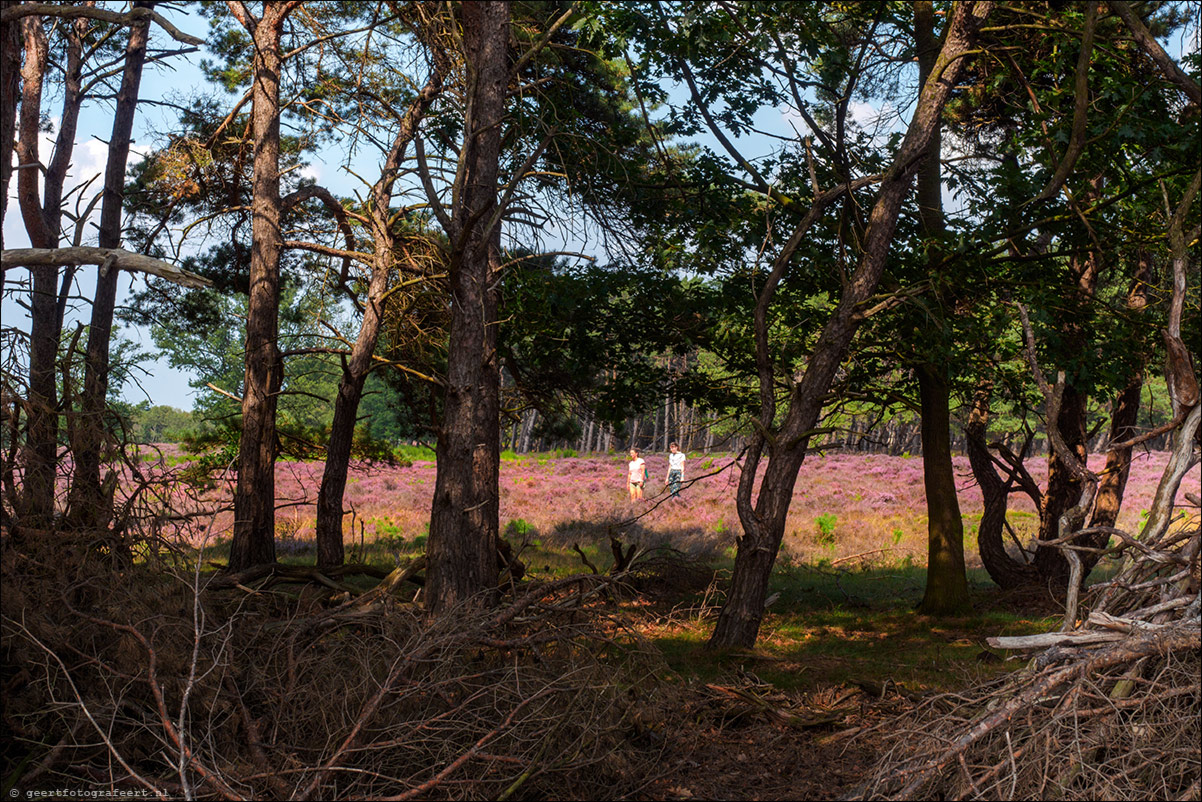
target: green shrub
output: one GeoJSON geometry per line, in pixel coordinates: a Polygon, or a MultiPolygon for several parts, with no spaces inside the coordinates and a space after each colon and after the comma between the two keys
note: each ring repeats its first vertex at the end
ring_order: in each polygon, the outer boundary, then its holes
{"type": "Polygon", "coordinates": [[[536,528],[524,519],[518,518],[509,521],[505,527],[502,535],[507,539],[522,541],[526,540],[528,535],[532,535],[536,532],[536,528]]]}
{"type": "Polygon", "coordinates": [[[834,541],[834,533],[837,522],[837,516],[832,513],[824,513],[815,518],[815,523],[819,529],[818,542],[824,544],[832,544],[834,541]]]}

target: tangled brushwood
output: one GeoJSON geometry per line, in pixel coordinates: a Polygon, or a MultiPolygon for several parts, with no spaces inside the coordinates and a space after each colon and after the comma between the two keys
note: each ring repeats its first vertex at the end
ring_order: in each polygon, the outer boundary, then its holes
{"type": "Polygon", "coordinates": [[[1024,669],[966,693],[940,696],[923,705],[888,738],[893,744],[862,789],[859,798],[1198,800],[1202,775],[1202,675],[1199,580],[1200,533],[1197,497],[1191,497],[1192,510],[1142,542],[1115,530],[1124,565],[1113,579],[1093,586],[1085,600],[1089,613],[1077,626],[1044,635],[990,639],[991,645],[1014,649],[1041,649],[1024,669]]]}
{"type": "Polygon", "coordinates": [[[55,788],[144,791],[157,798],[282,799],[412,799],[607,798],[634,796],[656,777],[661,739],[647,724],[678,704],[659,658],[594,605],[606,577],[582,577],[522,587],[501,605],[431,619],[392,592],[402,576],[342,603],[330,601],[328,589],[308,584],[298,592],[240,585],[221,588],[201,574],[130,569],[120,573],[9,548],[4,553],[3,611],[8,783],[21,792],[55,788]]]}

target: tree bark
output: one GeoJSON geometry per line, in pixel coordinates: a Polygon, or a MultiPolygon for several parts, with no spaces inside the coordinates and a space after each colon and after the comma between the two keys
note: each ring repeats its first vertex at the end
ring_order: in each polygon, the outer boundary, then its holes
{"type": "MultiPolygon", "coordinates": [[[[1132,446],[1109,448],[1090,521],[1089,527],[1114,527],[1121,508],[1130,471],[1132,446]]],[[[1119,442],[1129,439],[1137,432],[1136,427],[1143,384],[1143,371],[1139,370],[1131,379],[1128,385],[1115,399],[1111,412],[1110,442],[1119,442]]],[[[1082,560],[1087,570],[1092,568],[1100,558],[1098,554],[1082,553],[1082,560]]],[[[1108,535],[1091,537],[1085,544],[1095,547],[1104,547],[1109,539],[1108,535]]]]}
{"type": "Polygon", "coordinates": [[[324,568],[342,565],[345,557],[342,522],[344,493],[347,480],[358,408],[380,330],[383,313],[383,296],[387,288],[389,268],[385,266],[374,271],[369,286],[368,297],[360,330],[339,382],[323,474],[316,507],[315,531],[318,566],[324,568]]]}
{"type": "Polygon", "coordinates": [[[410,105],[384,160],[380,179],[373,185],[371,195],[371,228],[375,255],[360,330],[339,382],[323,474],[316,507],[315,532],[319,567],[328,568],[344,563],[343,520],[343,502],[358,409],[383,322],[390,279],[397,259],[397,243],[391,222],[393,189],[403,161],[405,151],[429,105],[442,89],[442,72],[436,70],[423,89],[410,105]]]}
{"type": "MultiPolygon", "coordinates": [[[[1060,537],[1060,520],[1064,513],[1077,505],[1081,497],[1082,483],[1056,455],[1054,448],[1049,448],[1048,463],[1048,481],[1040,509],[1040,526],[1038,536],[1040,540],[1053,540],[1060,537]]],[[[1088,457],[1085,441],[1085,400],[1071,383],[1064,388],[1062,404],[1056,419],[1059,429],[1067,447],[1073,452],[1081,463],[1085,464],[1088,457]]],[[[1061,586],[1067,583],[1069,576],[1069,563],[1058,548],[1038,548],[1033,563],[1042,581],[1061,586]]]]}
{"type": "MultiPolygon", "coordinates": [[[[22,457],[24,493],[21,502],[21,522],[37,528],[47,527],[53,519],[58,426],[55,364],[58,346],[58,330],[55,324],[56,314],[57,268],[52,266],[31,266],[32,283],[30,347],[26,439],[22,457]]],[[[39,147],[41,103],[48,57],[48,43],[41,18],[35,16],[22,19],[25,59],[21,73],[20,137],[17,144],[18,196],[22,218],[33,247],[52,248],[57,245],[57,229],[47,219],[39,193],[39,147]]]]}
{"type": "Polygon", "coordinates": [[[240,3],[230,7],[252,36],[255,45],[252,111],[252,126],[254,131],[250,287],[245,340],[246,350],[242,410],[242,427],[234,502],[235,516],[229,568],[236,571],[275,560],[274,525],[275,501],[276,411],[283,370],[281,354],[277,346],[280,281],[279,267],[283,241],[280,225],[282,214],[279,165],[280,125],[281,29],[291,5],[280,3],[265,3],[259,20],[246,16],[240,3]]]}
{"type": "MultiPolygon", "coordinates": [[[[923,86],[905,138],[882,184],[871,212],[861,262],[849,280],[838,305],[821,334],[799,381],[794,382],[786,418],[770,444],[770,457],[754,508],[750,504],[756,471],[765,442],[764,433],[756,432],[740,479],[737,506],[744,533],[738,544],[730,592],[709,642],[710,648],[753,647],[763,615],[769,578],[784,532],[785,522],[797,476],[826,393],[860,323],[859,309],[876,289],[885,266],[900,210],[917,168],[939,123],[943,107],[976,39],[977,29],[992,8],[990,1],[957,4],[930,79],[923,86]]],[[[771,387],[761,387],[761,394],[771,394],[771,387]]],[[[765,342],[756,342],[759,349],[767,348],[765,342]]]]}
{"type": "Polygon", "coordinates": [[[450,279],[452,298],[444,419],[438,434],[436,480],[429,531],[426,606],[432,613],[441,614],[471,599],[484,600],[482,592],[495,590],[498,579],[497,546],[499,523],[499,376],[496,350],[498,293],[496,282],[500,268],[500,220],[496,213],[502,119],[508,86],[509,4],[487,0],[461,6],[468,89],[463,155],[464,178],[448,232],[452,245],[450,279]]]}
{"type": "MultiPolygon", "coordinates": [[[[74,525],[86,527],[106,526],[112,518],[112,497],[105,489],[100,476],[102,451],[106,435],[105,416],[109,377],[109,351],[119,271],[101,268],[98,276],[87,343],[84,384],[75,428],[77,436],[72,444],[75,467],[70,507],[74,525]]],[[[99,248],[120,248],[122,236],[121,228],[125,174],[146,50],[150,21],[147,16],[132,24],[127,44],[122,83],[118,94],[106,165],[98,240],[99,248]]],[[[152,8],[152,3],[139,0],[134,8],[152,8]]]]}
{"type": "MultiPolygon", "coordinates": [[[[1053,540],[1060,537],[1060,517],[1078,504],[1083,488],[1082,482],[1057,456],[1054,448],[1049,447],[1047,487],[1040,510],[1040,526],[1038,536],[1040,540],[1053,540]]],[[[1082,465],[1087,465],[1088,453],[1086,430],[1087,398],[1074,386],[1074,377],[1068,376],[1056,424],[1065,443],[1082,465]]],[[[1094,302],[1099,272],[1099,255],[1091,252],[1082,258],[1074,258],[1069,264],[1076,282],[1070,292],[1083,311],[1094,302]]],[[[1069,579],[1069,564],[1061,550],[1056,548],[1038,548],[1033,562],[1042,580],[1057,585],[1064,585],[1069,579]]],[[[1080,352],[1088,347],[1089,339],[1086,327],[1078,317],[1063,325],[1061,335],[1068,353],[1080,352]]]]}
{"type": "MultiPolygon", "coordinates": [[[[0,188],[4,201],[0,208],[0,227],[2,227],[9,197],[9,188],[13,167],[12,159],[16,136],[16,116],[21,83],[21,62],[22,46],[21,23],[7,20],[0,22],[0,188]]],[[[3,291],[3,273],[0,271],[0,291],[3,291]]]]}
{"type": "MultiPolygon", "coordinates": [[[[1099,526],[1114,527],[1120,511],[1130,470],[1132,446],[1116,447],[1112,445],[1107,452],[1107,461],[1103,472],[1090,522],[1091,527],[1099,526]]],[[[1136,435],[1141,390],[1143,386],[1146,357],[1142,357],[1126,385],[1112,404],[1109,440],[1110,444],[1120,444],[1136,435]]],[[[1151,277],[1152,265],[1150,256],[1142,251],[1138,254],[1137,267],[1127,298],[1127,308],[1133,312],[1140,313],[1147,307],[1146,289],[1151,277]]],[[[1096,555],[1085,553],[1081,556],[1087,568],[1091,568],[1099,560],[1096,555]]],[[[1109,537],[1098,537],[1089,545],[1104,546],[1109,537]]]]}
{"type": "Polygon", "coordinates": [[[945,368],[924,364],[918,370],[921,400],[922,440],[925,490],[928,515],[928,561],[926,589],[920,608],[923,613],[940,615],[960,613],[970,608],[963,545],[963,524],[958,503],[950,447],[950,430],[949,391],[945,368]]]}
{"type": "Polygon", "coordinates": [[[985,380],[978,384],[966,430],[967,449],[971,466],[983,496],[983,511],[978,530],[978,548],[983,564],[993,581],[1005,590],[1031,583],[1036,575],[1031,565],[1015,560],[1007,551],[1004,544],[1003,530],[1005,526],[1010,485],[998,476],[988,450],[986,439],[993,385],[991,381],[985,380]]]}
{"type": "Polygon", "coordinates": [[[212,286],[212,282],[208,279],[164,261],[119,248],[105,248],[86,246],[75,247],[6,249],[0,252],[0,263],[7,269],[20,265],[57,267],[64,266],[99,265],[103,270],[125,270],[153,275],[185,287],[199,288],[212,286]]]}
{"type": "MultiPolygon", "coordinates": [[[[925,495],[928,514],[928,559],[925,594],[920,606],[921,612],[938,615],[961,613],[970,607],[963,549],[963,523],[959,507],[951,456],[950,429],[950,392],[947,361],[936,354],[934,359],[918,366],[916,371],[920,390],[920,418],[925,495]]],[[[922,228],[928,240],[928,269],[933,276],[941,259],[941,238],[946,234],[942,200],[940,125],[936,125],[928,143],[926,155],[917,175],[917,197],[922,228]]],[[[938,52],[933,5],[926,1],[914,3],[916,48],[918,55],[920,84],[924,84],[934,68],[938,52]]],[[[933,330],[928,340],[946,346],[946,321],[934,317],[926,324],[933,330]]],[[[943,302],[942,308],[954,308],[955,304],[943,302]]]]}

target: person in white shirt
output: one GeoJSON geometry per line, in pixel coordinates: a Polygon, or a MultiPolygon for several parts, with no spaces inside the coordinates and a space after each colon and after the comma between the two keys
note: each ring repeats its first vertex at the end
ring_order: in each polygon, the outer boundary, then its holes
{"type": "Polygon", "coordinates": [[[668,470],[665,482],[668,486],[670,491],[670,497],[679,497],[684,470],[686,455],[680,451],[677,442],[672,442],[669,447],[668,470]]]}
{"type": "Polygon", "coordinates": [[[630,460],[628,464],[628,489],[631,503],[644,498],[644,487],[647,473],[645,461],[639,454],[639,450],[631,448],[629,452],[630,460]]]}

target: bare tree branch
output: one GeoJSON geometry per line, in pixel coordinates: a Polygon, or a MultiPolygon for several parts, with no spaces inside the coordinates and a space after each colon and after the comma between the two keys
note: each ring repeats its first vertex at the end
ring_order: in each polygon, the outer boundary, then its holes
{"type": "Polygon", "coordinates": [[[148,17],[176,40],[189,45],[198,46],[203,45],[205,40],[183,32],[157,12],[147,8],[135,8],[128,12],[122,13],[92,6],[72,5],[55,5],[39,3],[7,4],[0,12],[0,22],[6,23],[24,17],[33,15],[69,18],[86,18],[121,25],[132,25],[143,18],[148,17]]]}
{"type": "Polygon", "coordinates": [[[212,286],[212,282],[208,279],[164,261],[120,248],[83,247],[5,249],[0,254],[0,265],[6,270],[20,266],[63,266],[98,265],[102,270],[119,269],[151,274],[186,287],[199,288],[212,286]]]}

